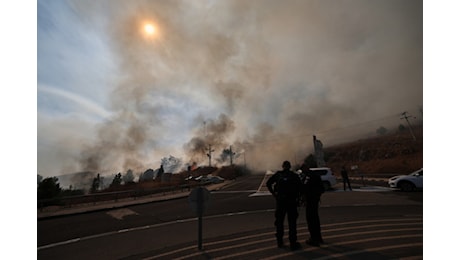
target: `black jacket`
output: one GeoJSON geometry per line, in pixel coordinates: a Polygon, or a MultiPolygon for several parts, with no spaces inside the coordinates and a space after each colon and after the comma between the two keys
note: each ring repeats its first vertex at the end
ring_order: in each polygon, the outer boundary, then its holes
{"type": "Polygon", "coordinates": [[[314,173],[308,172],[304,174],[303,174],[301,179],[302,181],[302,196],[303,194],[305,200],[319,200],[321,196],[325,191],[320,175],[314,173]]]}
{"type": "Polygon", "coordinates": [[[268,179],[266,185],[268,189],[277,199],[295,201],[297,200],[300,194],[302,184],[298,175],[291,171],[278,171],[268,179]]]}

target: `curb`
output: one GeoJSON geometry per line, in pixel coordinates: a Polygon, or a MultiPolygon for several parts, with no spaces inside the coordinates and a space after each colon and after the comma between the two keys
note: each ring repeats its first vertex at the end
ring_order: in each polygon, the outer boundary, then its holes
{"type": "MultiPolygon", "coordinates": [[[[150,196],[142,198],[119,201],[101,202],[100,204],[96,204],[83,206],[79,206],[77,205],[72,208],[61,208],[54,211],[40,212],[39,210],[37,213],[37,219],[39,220],[52,218],[86,213],[91,212],[95,212],[110,209],[114,209],[121,208],[134,205],[138,205],[150,203],[176,199],[183,198],[189,196],[191,190],[186,192],[182,192],[171,194],[156,196],[150,196]]],[[[210,191],[214,191],[219,190],[223,187],[229,184],[234,181],[227,180],[222,183],[216,184],[211,184],[205,187],[210,191]]]]}

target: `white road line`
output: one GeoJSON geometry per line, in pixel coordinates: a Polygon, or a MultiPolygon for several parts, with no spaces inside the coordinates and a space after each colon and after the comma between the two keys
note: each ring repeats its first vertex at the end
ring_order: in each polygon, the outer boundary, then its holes
{"type": "Polygon", "coordinates": [[[76,238],[74,239],[73,239],[61,242],[51,244],[39,247],[38,246],[38,250],[49,248],[55,247],[56,246],[68,244],[80,241],[80,238],[76,238]]]}
{"type": "MultiPolygon", "coordinates": [[[[324,236],[325,239],[354,236],[359,235],[382,233],[395,232],[410,231],[423,230],[423,228],[398,228],[396,229],[374,230],[368,231],[356,232],[337,235],[329,236],[324,236]]],[[[226,243],[266,236],[272,236],[274,233],[274,231],[267,232],[235,238],[224,240],[220,240],[203,244],[203,247],[216,245],[226,243]]],[[[143,259],[153,259],[163,257],[169,255],[175,254],[180,252],[190,250],[197,246],[191,246],[167,252],[153,257],[145,258],[143,259]]],[[[362,227],[356,226],[354,227],[333,229],[331,230],[325,230],[321,233],[335,232],[354,229],[362,227]]],[[[306,227],[302,227],[297,229],[299,230],[297,231],[304,230],[306,231],[298,232],[298,236],[308,235],[307,229],[306,227]]],[[[379,227],[392,226],[396,224],[383,224],[379,225],[365,226],[367,227],[379,227]]],[[[268,238],[270,239],[259,240],[256,242],[251,242],[251,244],[269,241],[274,241],[273,237],[268,238]]],[[[250,244],[246,243],[233,245],[232,248],[241,247],[250,244]]],[[[183,256],[181,256],[185,258],[195,256],[201,253],[192,253],[194,254],[183,256]]],[[[214,252],[221,251],[222,247],[218,249],[208,250],[205,252],[214,252]]],[[[402,223],[401,225],[409,225],[406,223],[402,223]]],[[[288,233],[287,228],[284,233],[288,233]]],[[[400,225],[399,222],[397,225],[400,225]]]]}
{"type": "MultiPolygon", "coordinates": [[[[249,242],[246,243],[233,245],[225,247],[208,250],[205,250],[202,252],[198,252],[180,257],[178,258],[174,258],[177,260],[181,259],[185,259],[199,255],[203,254],[203,252],[209,253],[217,252],[221,251],[225,251],[225,250],[237,248],[249,245],[257,244],[263,242],[275,241],[274,238],[271,237],[271,238],[260,240],[249,242]]],[[[213,259],[217,259],[219,258],[215,258],[213,259]]]]}
{"type": "MultiPolygon", "coordinates": [[[[332,259],[358,254],[369,252],[383,251],[385,250],[401,248],[423,246],[423,243],[410,243],[406,244],[403,244],[387,246],[370,248],[362,250],[348,251],[350,252],[342,253],[338,253],[323,257],[318,258],[314,258],[317,260],[321,260],[332,259]]],[[[408,258],[401,258],[404,259],[410,259],[408,258]]],[[[422,258],[418,258],[416,259],[420,259],[422,258]]],[[[412,259],[414,258],[409,258],[412,259]]]]}
{"type": "Polygon", "coordinates": [[[142,260],[148,260],[160,258],[165,256],[175,254],[183,251],[192,250],[192,249],[198,247],[195,245],[191,246],[190,246],[183,248],[172,251],[167,252],[162,254],[156,255],[152,257],[142,258],[142,260]]]}
{"type": "Polygon", "coordinates": [[[213,191],[210,193],[215,194],[225,194],[242,193],[253,193],[258,191],[256,190],[237,190],[235,191],[213,191]]]}
{"type": "Polygon", "coordinates": [[[355,236],[358,235],[376,234],[379,233],[397,232],[404,231],[421,231],[424,229],[422,228],[401,228],[397,229],[393,229],[377,230],[368,231],[356,232],[344,234],[337,235],[325,236],[325,238],[330,239],[332,238],[347,237],[351,235],[355,236]]]}
{"type": "MultiPolygon", "coordinates": [[[[262,233],[235,238],[226,240],[222,240],[206,243],[203,244],[203,247],[215,245],[225,243],[238,241],[247,239],[254,238],[265,235],[273,235],[273,231],[270,232],[262,233]]],[[[189,250],[197,247],[196,246],[196,245],[188,247],[187,247],[168,252],[152,257],[147,258],[143,258],[144,260],[151,259],[159,258],[165,256],[175,254],[180,252],[189,250]]]]}
{"type": "MultiPolygon", "coordinates": [[[[244,255],[248,255],[254,253],[260,252],[271,249],[276,247],[274,245],[266,247],[260,248],[259,248],[252,250],[250,250],[220,257],[214,258],[212,258],[216,260],[227,259],[236,257],[240,257],[244,255]]],[[[288,256],[295,255],[297,251],[293,251],[295,252],[290,252],[283,254],[274,256],[270,258],[265,258],[265,260],[268,259],[275,259],[288,256]]],[[[377,232],[367,231],[369,232],[364,232],[352,233],[341,235],[347,237],[348,237],[352,235],[356,235],[368,233],[379,233],[377,232]]],[[[311,247],[301,250],[305,252],[310,251],[318,250],[321,248],[315,247],[311,247]]],[[[392,236],[387,239],[391,239],[399,237],[405,237],[403,236],[392,236]]],[[[192,256],[196,256],[197,254],[196,253],[192,255],[184,256],[184,258],[186,258],[192,256]]],[[[333,245],[341,245],[349,243],[350,242],[345,242],[347,243],[338,243],[333,245]]],[[[273,237],[272,239],[260,240],[264,242],[271,240],[274,241],[273,237]]],[[[308,233],[300,233],[297,235],[305,235],[308,233]]],[[[397,230],[391,230],[394,231],[399,231],[399,229],[395,229],[397,230]]],[[[379,232],[385,232],[387,231],[383,230],[379,232]]],[[[362,240],[354,240],[357,241],[364,241],[362,240]]],[[[325,239],[327,238],[331,238],[329,237],[325,237],[325,239]]],[[[324,248],[326,247],[322,246],[320,247],[324,248]]],[[[212,252],[210,251],[205,251],[208,252],[212,252]]],[[[417,229],[420,230],[422,229],[417,229]]],[[[213,250],[216,251],[218,250],[213,250]]]]}
{"type": "Polygon", "coordinates": [[[423,259],[423,255],[418,255],[420,256],[411,256],[399,258],[399,260],[421,260],[423,259]]]}
{"type": "Polygon", "coordinates": [[[138,213],[130,209],[124,208],[120,208],[122,209],[111,210],[106,212],[106,214],[116,219],[121,220],[126,216],[133,215],[139,215],[138,213]]]}
{"type": "Polygon", "coordinates": [[[337,226],[358,224],[380,222],[388,222],[407,221],[418,221],[421,219],[419,218],[401,218],[397,219],[382,219],[368,220],[352,221],[336,223],[327,224],[321,225],[322,229],[324,227],[328,227],[337,226]]]}
{"type": "MultiPolygon", "coordinates": [[[[129,232],[147,229],[187,222],[196,221],[198,218],[190,218],[188,219],[178,220],[150,225],[115,231],[98,234],[84,237],[76,238],[64,241],[41,246],[37,247],[37,251],[45,249],[64,245],[81,241],[86,240],[107,236],[113,235],[122,232],[129,232]]],[[[421,220],[418,218],[412,219],[398,219],[378,220],[374,220],[354,221],[338,223],[322,225],[320,226],[323,228],[331,226],[353,224],[362,223],[383,222],[388,221],[421,220]]],[[[267,212],[273,212],[275,209],[271,209],[267,210],[262,210],[243,212],[238,212],[222,214],[204,217],[204,219],[208,219],[217,218],[225,216],[238,215],[249,214],[253,214],[267,212]]]]}
{"type": "MultiPolygon", "coordinates": [[[[381,237],[371,238],[356,240],[350,240],[346,242],[339,243],[335,243],[332,245],[328,245],[314,248],[317,249],[324,248],[322,249],[332,248],[335,246],[340,246],[366,242],[386,240],[406,238],[410,238],[423,237],[423,234],[417,234],[415,235],[403,235],[393,236],[381,237]]],[[[369,250],[373,250],[371,249],[353,251],[341,253],[337,253],[338,256],[328,256],[316,259],[327,259],[336,258],[341,255],[355,254],[359,253],[363,253],[369,250]]],[[[283,254],[281,254],[265,259],[266,260],[276,259],[290,256],[296,254],[296,250],[292,252],[290,252],[283,254]]],[[[400,247],[402,245],[392,245],[394,246],[379,247],[373,249],[374,251],[383,250],[400,247]]],[[[424,243],[415,243],[409,245],[413,246],[415,245],[418,246],[422,246],[424,243]]],[[[313,251],[308,249],[302,251],[313,251]]]]}

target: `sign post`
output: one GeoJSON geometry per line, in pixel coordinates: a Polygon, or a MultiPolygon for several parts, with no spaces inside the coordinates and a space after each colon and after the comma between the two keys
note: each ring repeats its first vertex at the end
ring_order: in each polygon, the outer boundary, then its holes
{"type": "Polygon", "coordinates": [[[202,187],[198,187],[193,190],[192,191],[189,196],[189,202],[192,208],[196,213],[198,218],[198,249],[202,251],[202,217],[205,209],[206,209],[209,199],[209,192],[206,188],[202,187]]]}

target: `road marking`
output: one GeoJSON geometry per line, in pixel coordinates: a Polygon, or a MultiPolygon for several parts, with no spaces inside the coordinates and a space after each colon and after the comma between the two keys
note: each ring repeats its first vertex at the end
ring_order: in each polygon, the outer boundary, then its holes
{"type": "MultiPolygon", "coordinates": [[[[76,238],[60,242],[53,243],[37,247],[37,251],[45,249],[51,248],[77,242],[96,238],[118,234],[122,232],[129,232],[147,229],[166,226],[181,223],[195,221],[197,220],[196,216],[195,218],[191,218],[172,221],[150,225],[143,226],[126,229],[97,234],[84,237],[76,238]]],[[[403,221],[420,220],[420,218],[409,218],[404,219],[397,219],[377,220],[373,220],[353,221],[337,223],[321,225],[322,228],[340,225],[354,224],[363,223],[382,222],[391,221],[403,221]]],[[[262,213],[269,212],[274,212],[274,209],[269,209],[265,210],[261,210],[242,212],[238,212],[221,214],[209,216],[205,216],[204,219],[209,219],[222,217],[235,215],[252,214],[262,213]]],[[[306,223],[298,223],[299,225],[306,223]]]]}
{"type": "Polygon", "coordinates": [[[139,215],[138,213],[126,208],[123,208],[119,209],[108,211],[105,213],[116,219],[121,220],[126,216],[133,215],[139,215]]]}
{"type": "Polygon", "coordinates": [[[39,247],[38,246],[38,250],[50,248],[57,246],[64,245],[77,242],[80,241],[80,238],[74,238],[76,239],[66,240],[68,241],[59,242],[43,246],[39,247]]]}
{"type": "MultiPolygon", "coordinates": [[[[264,242],[275,241],[273,237],[269,238],[255,241],[248,242],[246,243],[233,245],[219,248],[208,250],[204,250],[205,253],[210,253],[222,251],[230,249],[232,249],[249,245],[260,244],[258,243],[264,242]]],[[[200,255],[204,252],[198,252],[194,253],[177,258],[175,258],[176,260],[181,259],[185,259],[199,255],[200,255]]],[[[213,258],[216,259],[222,259],[220,258],[213,258]]],[[[242,254],[246,254],[246,251],[245,253],[242,254]]]]}
{"type": "Polygon", "coordinates": [[[215,194],[225,194],[229,193],[227,194],[238,193],[253,193],[258,191],[256,190],[237,190],[235,191],[213,191],[210,193],[215,194]]]}
{"type": "MultiPolygon", "coordinates": [[[[404,244],[387,246],[370,248],[362,250],[348,251],[350,252],[342,253],[338,253],[323,257],[317,258],[314,259],[319,260],[333,259],[347,256],[351,255],[364,253],[371,252],[382,251],[392,249],[402,248],[409,247],[414,247],[423,246],[423,243],[407,243],[409,244],[404,244]]],[[[412,258],[403,258],[406,259],[414,259],[412,258]]]]}
{"type": "MultiPolygon", "coordinates": [[[[316,249],[325,248],[334,248],[334,246],[340,246],[352,244],[357,243],[369,242],[374,241],[388,240],[395,239],[408,238],[423,237],[423,234],[418,234],[414,235],[406,235],[390,236],[364,239],[347,241],[348,242],[336,243],[332,245],[328,245],[314,248],[303,249],[302,251],[311,251],[316,249]]],[[[351,251],[342,253],[338,253],[333,255],[317,258],[315,259],[329,259],[336,258],[342,255],[348,255],[360,253],[364,253],[367,251],[376,251],[389,249],[403,247],[408,247],[408,245],[413,246],[422,246],[424,243],[412,243],[414,244],[395,245],[382,247],[351,251]]],[[[284,254],[280,254],[269,258],[265,258],[265,260],[276,259],[290,256],[296,254],[296,250],[292,252],[289,252],[284,254]]]]}
{"type": "MultiPolygon", "coordinates": [[[[395,229],[375,230],[349,233],[329,236],[324,237],[329,239],[333,238],[346,237],[352,236],[381,233],[395,232],[410,231],[414,231],[423,230],[423,228],[399,228],[395,229]]],[[[266,236],[268,235],[271,236],[273,235],[273,231],[262,233],[240,237],[224,240],[220,240],[203,244],[204,247],[209,246],[232,242],[254,238],[266,236]]],[[[189,247],[183,248],[172,251],[167,252],[153,257],[145,258],[143,259],[152,259],[159,258],[165,256],[170,255],[195,248],[197,246],[191,246],[189,247]]],[[[331,230],[323,230],[322,234],[326,233],[346,230],[360,228],[359,226],[354,226],[355,227],[333,229],[331,230]]],[[[379,225],[365,226],[365,228],[374,227],[381,227],[397,225],[409,225],[406,223],[399,224],[383,224],[379,225]]],[[[308,235],[306,227],[298,228],[298,231],[306,230],[298,233],[299,236],[308,235]]],[[[272,236],[270,239],[262,240],[257,240],[260,242],[273,240],[272,236]]],[[[249,244],[238,244],[238,246],[233,247],[240,247],[249,244]]],[[[196,256],[195,255],[187,255],[187,257],[196,256]]],[[[284,231],[288,234],[288,228],[284,231]]],[[[211,252],[210,250],[205,252],[211,252]]],[[[216,251],[216,249],[213,250],[216,251]]]]}
{"type": "Polygon", "coordinates": [[[423,255],[418,255],[420,256],[412,256],[399,258],[399,260],[421,260],[423,259],[423,255]]]}
{"type": "Polygon", "coordinates": [[[258,191],[254,193],[249,195],[249,197],[262,196],[272,196],[272,194],[268,191],[258,191]]]}
{"type": "MultiPolygon", "coordinates": [[[[363,228],[396,226],[419,225],[424,224],[421,222],[413,223],[412,220],[421,220],[419,219],[389,219],[387,220],[375,220],[355,221],[338,223],[326,225],[322,225],[323,230],[322,233],[326,233],[363,228]],[[398,221],[411,221],[408,223],[391,223],[360,226],[355,226],[342,228],[328,229],[324,229],[324,227],[331,227],[339,225],[356,224],[363,224],[373,222],[385,222],[387,221],[393,222],[398,221]]],[[[246,243],[240,243],[235,245],[209,250],[205,250],[202,252],[195,252],[191,254],[181,256],[181,258],[174,258],[177,259],[183,259],[193,257],[201,254],[204,252],[208,253],[217,252],[229,249],[232,249],[264,242],[274,241],[273,235],[273,231],[224,240],[220,240],[203,244],[203,247],[210,246],[254,238],[270,235],[270,238],[246,243]]],[[[329,236],[324,236],[325,239],[371,234],[382,233],[408,231],[412,231],[423,230],[423,228],[395,228],[397,229],[376,230],[356,232],[329,236]]],[[[154,259],[178,253],[183,251],[187,251],[196,247],[197,246],[191,246],[189,247],[183,248],[168,252],[148,258],[144,258],[144,260],[149,259],[154,259]]],[[[225,256],[221,258],[214,258],[217,259],[221,259],[253,253],[273,248],[275,246],[265,247],[266,248],[252,250],[225,256]]],[[[300,227],[297,231],[303,231],[298,233],[298,236],[308,235],[307,228],[305,227],[300,227]]],[[[307,249],[303,251],[310,251],[315,249],[307,250],[307,249]]],[[[284,230],[287,234],[288,229],[284,230]]]]}
{"type": "MultiPolygon", "coordinates": [[[[350,240],[346,242],[340,243],[335,243],[332,245],[323,246],[319,247],[311,247],[300,250],[305,252],[310,251],[319,250],[320,248],[324,248],[336,246],[340,246],[350,244],[366,242],[381,240],[388,240],[400,238],[404,238],[423,237],[423,235],[398,235],[396,236],[380,237],[376,238],[372,238],[357,240],[350,240]]],[[[253,253],[264,251],[275,247],[274,245],[269,247],[259,248],[254,250],[241,252],[230,255],[226,255],[222,257],[214,258],[216,260],[226,259],[230,258],[239,257],[253,253]]],[[[264,258],[265,260],[272,259],[276,259],[290,256],[294,255],[299,251],[294,251],[286,253],[277,255],[268,258],[264,258]]],[[[260,242],[276,241],[272,238],[262,240],[258,240],[260,242]]],[[[217,249],[213,250],[205,250],[205,252],[210,253],[220,251],[220,250],[217,249]]],[[[182,258],[184,259],[190,256],[196,256],[202,253],[196,253],[182,258]]],[[[241,245],[244,246],[249,245],[255,243],[248,243],[241,245]]],[[[354,235],[354,233],[343,235],[349,237],[350,235],[354,235]]],[[[304,235],[308,233],[301,233],[298,235],[304,235]]],[[[232,246],[233,249],[239,246],[232,246]]],[[[323,238],[327,239],[330,237],[325,237],[323,238]]]]}
{"type": "MultiPolygon", "coordinates": [[[[214,258],[212,259],[219,260],[232,258],[241,257],[247,255],[264,251],[275,248],[275,246],[269,246],[267,247],[259,248],[252,250],[237,253],[220,257],[214,258]]],[[[301,251],[306,252],[318,250],[321,248],[326,248],[323,246],[319,247],[311,247],[304,249],[276,255],[268,258],[264,258],[265,260],[282,258],[298,254],[301,251]]],[[[395,246],[391,246],[374,248],[368,249],[374,251],[390,249],[393,247],[397,248],[402,245],[397,245],[395,246]]],[[[406,236],[400,236],[384,237],[383,239],[405,238],[422,236],[420,235],[408,235],[406,236]]],[[[362,253],[363,253],[369,250],[357,250],[355,251],[351,251],[347,253],[343,253],[343,255],[352,254],[362,253]]],[[[343,245],[350,244],[354,241],[347,242],[334,244],[335,245],[343,245]]],[[[423,245],[423,243],[408,244],[414,246],[419,246],[423,245]]],[[[190,256],[194,256],[202,253],[196,253],[192,255],[189,255],[180,259],[184,259],[190,256]]],[[[354,240],[361,242],[366,242],[368,241],[362,240],[354,240]]],[[[374,240],[380,240],[380,238],[376,239],[369,239],[369,241],[374,240]]],[[[205,252],[211,252],[206,250],[205,250],[205,252]]],[[[330,258],[336,258],[336,256],[330,258]]],[[[321,257],[316,259],[322,259],[321,257]]],[[[340,255],[339,253],[335,255],[340,255]]],[[[328,257],[324,259],[329,259],[328,257]]],[[[407,247],[407,243],[405,247],[407,247]]]]}

